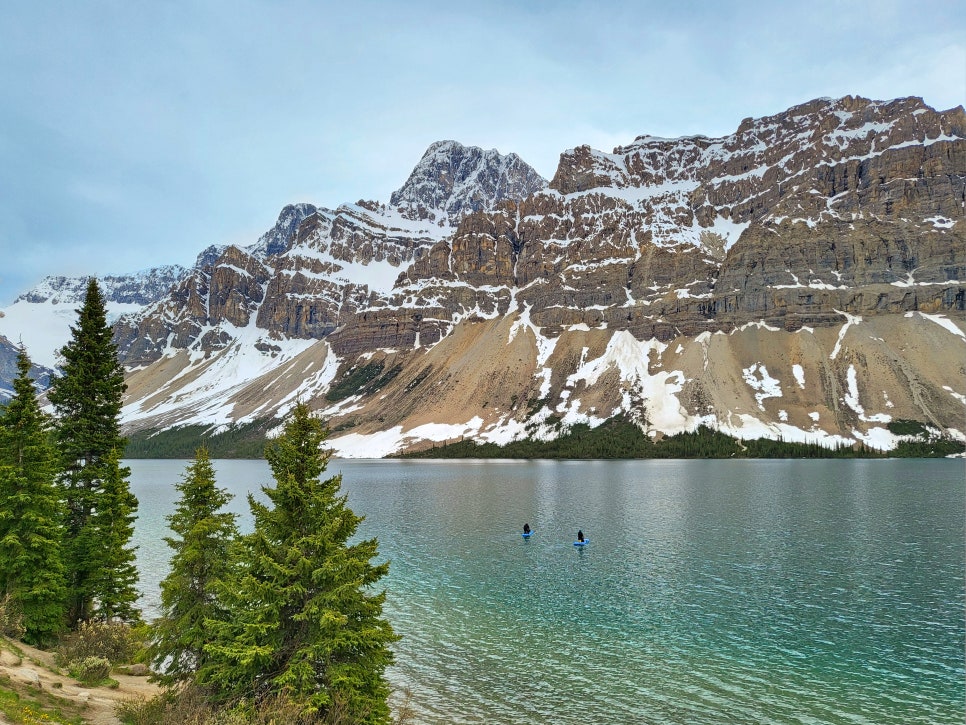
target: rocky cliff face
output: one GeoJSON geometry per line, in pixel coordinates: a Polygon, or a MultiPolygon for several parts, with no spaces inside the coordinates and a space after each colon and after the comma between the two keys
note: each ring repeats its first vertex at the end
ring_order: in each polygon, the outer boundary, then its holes
{"type": "Polygon", "coordinates": [[[656,436],[709,424],[737,435],[891,445],[883,424],[893,418],[915,418],[963,437],[966,330],[966,119],[962,108],[939,112],[913,98],[884,102],[848,97],[816,100],[766,118],[746,119],[729,137],[642,138],[607,153],[584,146],[564,152],[549,186],[518,158],[444,142],[432,145],[404,185],[386,203],[360,202],[331,210],[302,204],[284,208],[276,226],[251,247],[218,249],[167,298],[118,323],[117,334],[127,365],[136,366],[126,416],[131,428],[204,421],[215,425],[273,415],[298,395],[310,400],[341,433],[333,442],[343,453],[383,454],[433,439],[469,435],[492,440],[558,433],[561,425],[625,414],[656,436]]]}
{"type": "Polygon", "coordinates": [[[116,328],[123,361],[132,366],[148,365],[173,350],[186,349],[208,352],[222,348],[237,336],[237,330],[252,324],[270,335],[284,338],[321,339],[346,326],[354,326],[357,314],[379,307],[401,272],[435,243],[450,234],[467,214],[491,209],[504,199],[517,200],[545,187],[547,182],[514,154],[506,156],[449,141],[431,145],[404,186],[392,195],[389,205],[365,200],[331,210],[304,204],[285,206],[275,226],[250,248],[226,247],[182,283],[170,298],[121,321],[116,328]]]}
{"type": "Polygon", "coordinates": [[[433,316],[456,322],[477,306],[483,314],[505,314],[511,294],[541,328],[558,331],[576,324],[626,329],[643,339],[731,329],[756,319],[793,331],[804,325],[837,325],[839,311],[870,315],[880,311],[960,311],[966,232],[956,221],[963,218],[966,125],[961,108],[939,114],[913,98],[883,104],[849,97],[814,101],[772,117],[744,121],[736,133],[721,139],[695,137],[672,140],[643,137],[608,154],[581,147],[564,153],[549,189],[493,212],[468,216],[455,233],[408,269],[391,301],[399,310],[433,297],[439,306],[433,316]],[[465,289],[487,289],[486,301],[465,289]]]}

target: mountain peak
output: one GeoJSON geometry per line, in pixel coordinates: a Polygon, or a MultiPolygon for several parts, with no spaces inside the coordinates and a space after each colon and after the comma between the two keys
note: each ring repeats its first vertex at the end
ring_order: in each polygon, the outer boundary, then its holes
{"type": "Polygon", "coordinates": [[[441,215],[454,225],[469,213],[492,208],[503,199],[519,200],[545,188],[548,182],[514,153],[503,155],[494,149],[484,151],[480,147],[466,146],[452,140],[441,140],[430,145],[404,185],[392,194],[390,204],[409,219],[434,220],[441,215]]]}
{"type": "Polygon", "coordinates": [[[288,248],[300,224],[308,217],[317,212],[317,207],[308,203],[287,204],[282,209],[274,226],[264,234],[258,240],[248,251],[261,258],[282,253],[288,248]]]}

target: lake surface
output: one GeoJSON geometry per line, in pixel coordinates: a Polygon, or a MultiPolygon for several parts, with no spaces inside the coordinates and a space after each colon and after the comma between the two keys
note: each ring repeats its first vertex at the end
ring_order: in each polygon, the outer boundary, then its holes
{"type": "MultiPolygon", "coordinates": [[[[366,518],[359,533],[380,539],[380,558],[391,560],[386,615],[401,636],[390,681],[408,691],[419,722],[430,723],[963,723],[964,717],[966,494],[963,460],[823,461],[613,461],[599,462],[501,461],[416,462],[332,460],[328,472],[341,472],[351,508],[366,518]],[[585,548],[572,546],[579,527],[591,541],[585,548]],[[525,521],[535,532],[528,542],[519,535],[525,521]]],[[[161,541],[186,461],[130,461],[132,489],[141,501],[136,533],[146,612],[156,613],[159,583],[171,552],[161,541]]],[[[272,481],[264,461],[215,461],[218,484],[232,491],[243,531],[251,528],[244,494],[272,481]]]]}

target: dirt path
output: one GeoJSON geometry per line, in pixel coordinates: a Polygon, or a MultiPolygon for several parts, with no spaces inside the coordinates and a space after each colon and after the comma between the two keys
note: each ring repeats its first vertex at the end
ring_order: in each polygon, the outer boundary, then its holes
{"type": "MultiPolygon", "coordinates": [[[[89,688],[81,685],[68,675],[61,673],[55,665],[53,654],[2,638],[0,642],[0,676],[9,677],[13,689],[23,694],[29,693],[45,704],[71,714],[76,714],[92,725],[120,725],[120,721],[114,714],[115,707],[120,701],[150,698],[159,692],[159,688],[142,677],[112,673],[111,677],[119,683],[118,688],[100,687],[89,688]]],[[[0,724],[8,723],[0,713],[0,724]]]]}

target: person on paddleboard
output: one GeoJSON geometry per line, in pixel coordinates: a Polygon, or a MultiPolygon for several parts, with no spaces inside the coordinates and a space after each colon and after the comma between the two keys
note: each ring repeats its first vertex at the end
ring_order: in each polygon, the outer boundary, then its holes
{"type": "Polygon", "coordinates": [[[578,530],[577,535],[577,541],[580,542],[584,542],[585,540],[582,530],[578,530]]]}
{"type": "Polygon", "coordinates": [[[531,529],[528,523],[525,523],[523,527],[523,533],[524,535],[528,535],[531,533],[531,529]]]}

